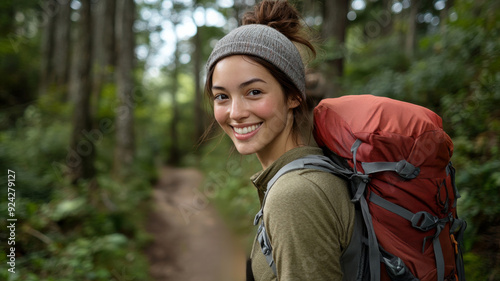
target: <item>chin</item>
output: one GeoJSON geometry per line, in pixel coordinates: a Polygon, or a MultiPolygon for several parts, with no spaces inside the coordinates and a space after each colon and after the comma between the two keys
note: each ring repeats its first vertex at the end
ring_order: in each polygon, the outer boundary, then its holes
{"type": "Polygon", "coordinates": [[[255,151],[246,149],[240,149],[236,148],[239,153],[239,154],[244,155],[250,155],[255,153],[255,151]]]}
{"type": "Polygon", "coordinates": [[[241,146],[235,145],[235,147],[239,154],[244,155],[250,155],[256,153],[256,150],[247,146],[241,146]]]}

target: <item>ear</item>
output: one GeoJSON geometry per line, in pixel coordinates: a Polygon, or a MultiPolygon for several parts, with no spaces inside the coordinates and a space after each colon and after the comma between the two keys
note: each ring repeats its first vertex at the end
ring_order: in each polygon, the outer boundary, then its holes
{"type": "Polygon", "coordinates": [[[289,97],[288,101],[288,105],[289,109],[293,109],[298,107],[301,104],[302,100],[300,97],[289,97]]]}

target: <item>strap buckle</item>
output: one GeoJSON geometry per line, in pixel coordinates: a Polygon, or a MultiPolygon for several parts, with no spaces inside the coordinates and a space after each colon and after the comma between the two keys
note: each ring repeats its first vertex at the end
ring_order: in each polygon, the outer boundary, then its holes
{"type": "Polygon", "coordinates": [[[420,168],[415,166],[408,162],[404,160],[400,160],[396,165],[395,170],[399,175],[405,179],[412,179],[416,178],[419,174],[420,172],[420,168]]]}
{"type": "Polygon", "coordinates": [[[253,224],[256,225],[258,224],[260,219],[262,218],[263,214],[263,209],[262,207],[256,215],[255,215],[253,224]]]}
{"type": "Polygon", "coordinates": [[[263,223],[261,223],[258,229],[257,236],[258,241],[261,247],[261,249],[264,255],[266,255],[266,256],[270,254],[272,250],[270,243],[268,239],[266,231],[263,223]]]}
{"type": "Polygon", "coordinates": [[[422,211],[415,213],[412,217],[410,221],[411,221],[413,227],[425,232],[430,230],[436,227],[436,225],[440,220],[436,217],[424,211],[422,211]]]}

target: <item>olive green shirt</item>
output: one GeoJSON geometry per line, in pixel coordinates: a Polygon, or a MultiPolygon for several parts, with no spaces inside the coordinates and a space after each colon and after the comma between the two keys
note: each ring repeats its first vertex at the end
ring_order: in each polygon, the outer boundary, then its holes
{"type": "MultiPolygon", "coordinates": [[[[265,281],[276,280],[287,281],[298,280],[302,281],[327,280],[342,280],[343,273],[341,269],[340,258],[343,252],[347,247],[353,232],[355,212],[345,181],[330,173],[309,169],[303,169],[290,172],[280,177],[273,186],[266,200],[263,219],[273,250],[273,258],[276,264],[277,276],[274,275],[262,252],[259,244],[255,240],[251,254],[253,275],[256,281],[265,281]]],[[[300,147],[288,151],[266,169],[254,175],[251,180],[257,188],[261,204],[269,181],[277,172],[282,167],[292,161],[307,155],[322,154],[321,149],[313,147],[300,147]]]]}

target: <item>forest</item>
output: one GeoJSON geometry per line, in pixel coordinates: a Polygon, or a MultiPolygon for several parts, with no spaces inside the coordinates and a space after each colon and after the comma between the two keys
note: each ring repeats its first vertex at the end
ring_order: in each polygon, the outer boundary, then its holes
{"type": "MultiPolygon", "coordinates": [[[[204,96],[205,62],[218,39],[239,25],[242,14],[256,3],[252,0],[1,0],[0,5],[0,143],[1,191],[0,202],[0,280],[151,280],[145,249],[151,240],[145,226],[151,208],[153,187],[158,180],[161,167],[186,167],[198,169],[205,176],[200,191],[216,208],[233,233],[244,241],[251,239],[256,231],[251,224],[258,207],[257,195],[248,178],[261,168],[254,156],[241,157],[221,131],[210,130],[204,141],[199,142],[213,120],[210,102],[204,96]],[[9,265],[14,254],[15,265],[9,265]]],[[[442,116],[444,128],[454,142],[453,162],[459,191],[458,212],[468,223],[464,241],[465,273],[469,281],[500,280],[500,1],[492,0],[291,0],[316,39],[317,57],[311,60],[307,74],[307,93],[312,107],[323,98],[362,94],[384,96],[425,106],[442,116]]]]}

